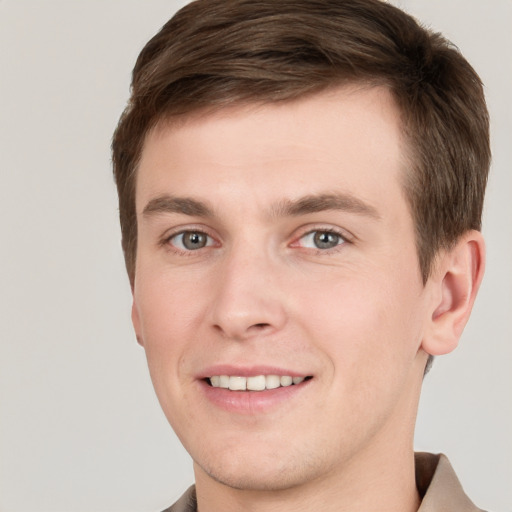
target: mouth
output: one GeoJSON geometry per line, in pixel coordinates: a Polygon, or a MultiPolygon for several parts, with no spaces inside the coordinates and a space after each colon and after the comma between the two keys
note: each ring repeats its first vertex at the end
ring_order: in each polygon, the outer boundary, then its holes
{"type": "Polygon", "coordinates": [[[226,389],[232,391],[242,392],[251,391],[262,391],[271,390],[283,387],[297,386],[303,382],[311,379],[311,376],[302,377],[285,375],[261,375],[246,377],[245,376],[215,375],[205,379],[206,383],[212,387],[226,389]]]}
{"type": "Polygon", "coordinates": [[[247,366],[217,365],[206,370],[198,379],[200,391],[209,403],[231,414],[265,418],[268,414],[281,413],[299,402],[300,397],[307,397],[314,376],[273,366],[247,366]]]}

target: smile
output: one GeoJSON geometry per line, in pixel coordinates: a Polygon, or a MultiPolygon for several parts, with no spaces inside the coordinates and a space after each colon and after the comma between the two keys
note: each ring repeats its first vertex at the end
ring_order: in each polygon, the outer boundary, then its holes
{"type": "Polygon", "coordinates": [[[217,375],[211,377],[207,380],[212,387],[228,389],[231,391],[262,391],[276,389],[280,387],[286,387],[299,384],[310,377],[299,377],[272,375],[261,375],[248,377],[240,376],[217,375]]]}

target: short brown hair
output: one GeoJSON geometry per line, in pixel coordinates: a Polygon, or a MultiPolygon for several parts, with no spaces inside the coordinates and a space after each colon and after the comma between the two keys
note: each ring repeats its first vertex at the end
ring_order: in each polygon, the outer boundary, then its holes
{"type": "Polygon", "coordinates": [[[118,191],[123,250],[130,281],[134,279],[137,242],[135,199],[136,173],[146,135],[161,120],[234,104],[288,101],[343,84],[356,82],[389,87],[401,112],[410,168],[404,177],[404,191],[414,219],[419,263],[424,283],[428,279],[434,257],[439,249],[448,248],[467,230],[481,228],[481,215],[490,159],[488,115],[481,82],[477,74],[456,48],[439,34],[423,28],[409,15],[387,3],[377,0],[197,0],[184,7],[149,41],[140,54],[134,68],[130,101],[119,122],[112,143],[114,173],[118,191]]]}

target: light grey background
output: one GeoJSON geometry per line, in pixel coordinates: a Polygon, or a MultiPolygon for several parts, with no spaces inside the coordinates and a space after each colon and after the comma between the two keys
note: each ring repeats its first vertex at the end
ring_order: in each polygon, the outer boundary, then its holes
{"type": "MultiPolygon", "coordinates": [[[[126,100],[131,69],[142,46],[183,2],[130,0],[2,0],[0,6],[0,512],[77,512],[158,511],[171,503],[192,481],[191,463],[168,426],[153,394],[142,349],[136,344],[130,325],[130,293],[122,262],[115,190],[111,177],[109,146],[112,131],[126,100]]],[[[488,269],[475,311],[455,354],[438,359],[426,381],[418,420],[416,448],[448,454],[468,494],[482,507],[496,511],[512,511],[512,451],[512,327],[512,139],[512,0],[406,0],[396,2],[455,42],[480,73],[486,85],[493,126],[494,161],[488,194],[484,230],[488,244],[488,269]]]]}

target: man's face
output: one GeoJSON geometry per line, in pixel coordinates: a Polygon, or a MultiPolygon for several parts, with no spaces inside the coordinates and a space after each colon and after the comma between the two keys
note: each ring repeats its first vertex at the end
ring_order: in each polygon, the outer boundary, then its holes
{"type": "Polygon", "coordinates": [[[348,465],[357,465],[411,445],[415,412],[426,354],[420,348],[430,314],[428,287],[422,285],[415,245],[413,222],[400,184],[406,166],[397,109],[386,89],[352,87],[324,93],[292,103],[234,108],[190,119],[184,123],[159,127],[148,135],[138,171],[136,202],[138,222],[138,241],[133,313],[134,326],[145,349],[154,386],[166,416],[194,460],[197,479],[211,477],[236,488],[279,489],[341,474],[348,465]]]}

